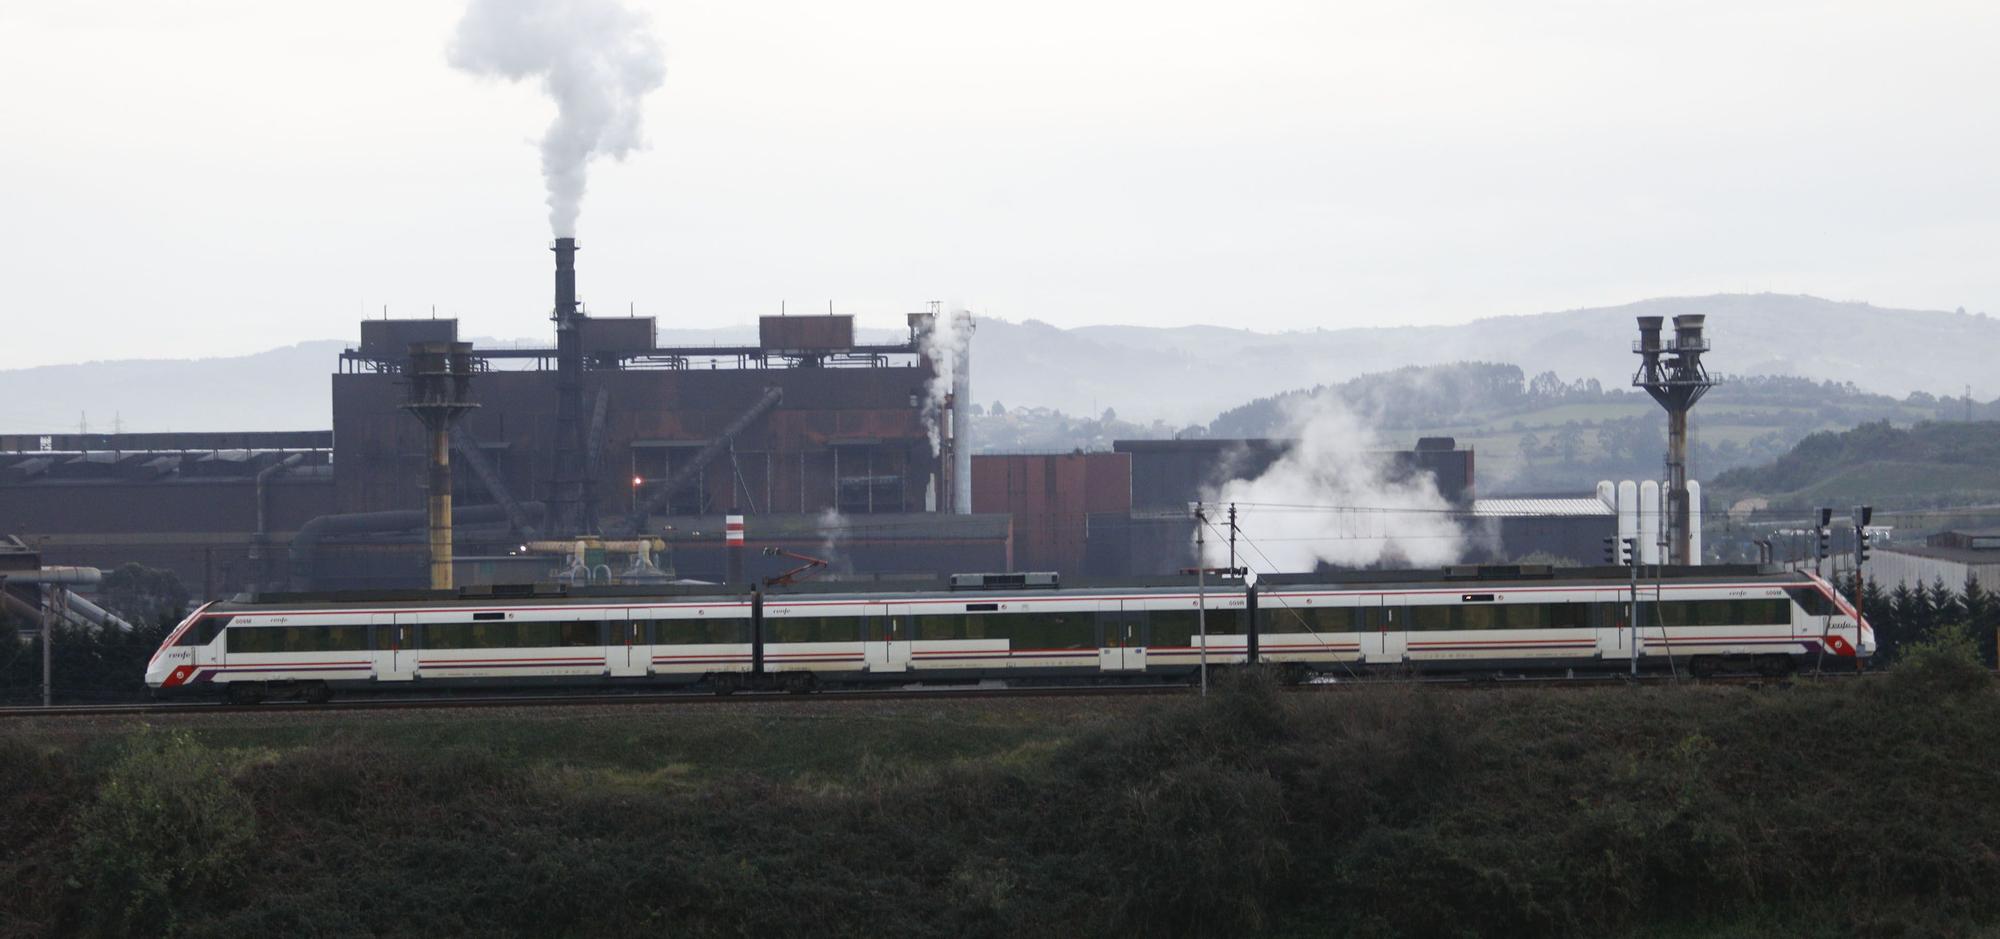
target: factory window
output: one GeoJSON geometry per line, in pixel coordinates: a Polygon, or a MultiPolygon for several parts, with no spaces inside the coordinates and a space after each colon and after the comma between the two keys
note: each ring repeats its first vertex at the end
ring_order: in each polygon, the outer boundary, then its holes
{"type": "Polygon", "coordinates": [[[538,648],[602,646],[601,622],[492,622],[429,624],[424,626],[424,648],[429,649],[538,648]]]}
{"type": "MultiPolygon", "coordinates": [[[[1200,634],[1201,624],[1196,609],[1182,610],[1155,610],[1148,614],[1151,645],[1157,647],[1192,647],[1200,634]]],[[[1206,619],[1206,631],[1211,636],[1240,634],[1242,630],[1242,610],[1209,610],[1206,619]]]]}
{"type": "Polygon", "coordinates": [[[666,645],[722,644],[748,644],[751,640],[749,619],[671,619],[655,621],[655,643],[666,645]]]}
{"type": "Polygon", "coordinates": [[[855,642],[860,640],[860,617],[780,617],[764,619],[764,635],[767,642],[783,643],[836,642],[855,642]]]}
{"type": "Polygon", "coordinates": [[[226,630],[227,650],[232,653],[278,653],[344,651],[365,651],[368,647],[366,625],[339,626],[237,627],[226,630]]]}

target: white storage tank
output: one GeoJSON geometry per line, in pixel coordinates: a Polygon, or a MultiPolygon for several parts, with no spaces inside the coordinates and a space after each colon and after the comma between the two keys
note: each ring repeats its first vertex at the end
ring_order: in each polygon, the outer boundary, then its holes
{"type": "Polygon", "coordinates": [[[1703,508],[1701,486],[1698,481],[1690,480],[1686,482],[1689,510],[1689,564],[1697,566],[1703,564],[1703,508]]]}
{"type": "Polygon", "coordinates": [[[1647,480],[1640,483],[1638,499],[1639,507],[1639,556],[1643,565],[1658,565],[1660,558],[1661,516],[1661,487],[1657,481],[1647,480]]]}
{"type": "Polygon", "coordinates": [[[1627,539],[1636,539],[1638,535],[1638,490],[1635,482],[1628,480],[1617,483],[1616,494],[1618,525],[1618,536],[1620,540],[1620,558],[1624,560],[1623,545],[1627,539]]]}

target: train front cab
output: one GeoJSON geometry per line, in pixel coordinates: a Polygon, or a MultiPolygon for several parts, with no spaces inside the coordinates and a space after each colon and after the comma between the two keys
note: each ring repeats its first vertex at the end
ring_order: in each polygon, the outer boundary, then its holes
{"type": "Polygon", "coordinates": [[[222,645],[220,638],[229,617],[208,614],[210,604],[205,604],[188,616],[170,632],[148,662],[144,680],[155,697],[183,695],[195,690],[205,690],[206,680],[222,662],[222,645]]]}

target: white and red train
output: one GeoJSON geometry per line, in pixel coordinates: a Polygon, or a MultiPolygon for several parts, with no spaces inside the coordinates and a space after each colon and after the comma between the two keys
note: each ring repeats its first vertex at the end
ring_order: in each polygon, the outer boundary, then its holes
{"type": "MultiPolygon", "coordinates": [[[[1193,675],[1203,658],[1199,594],[1191,578],[1082,588],[1019,574],[956,577],[953,587],[904,592],[812,586],[781,592],[615,593],[610,587],[538,594],[495,587],[495,594],[285,595],[207,604],[177,626],[150,661],[145,680],[161,694],[223,694],[240,703],[280,695],[322,700],[337,690],[674,683],[804,690],[829,683],[1160,678],[1193,675]]],[[[1648,669],[1791,671],[1802,662],[1870,656],[1876,644],[1866,621],[1825,582],[1808,573],[1747,567],[1670,568],[1636,588],[1639,629],[1630,628],[1635,592],[1624,568],[1559,569],[1497,568],[1266,577],[1253,585],[1230,583],[1205,590],[1207,664],[1275,663],[1294,677],[1412,671],[1513,673],[1623,671],[1634,656],[1648,669]]]]}

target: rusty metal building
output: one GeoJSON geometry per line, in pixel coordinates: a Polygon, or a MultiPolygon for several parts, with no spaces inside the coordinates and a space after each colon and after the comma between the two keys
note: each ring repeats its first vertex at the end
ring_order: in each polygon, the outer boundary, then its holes
{"type": "MultiPolygon", "coordinates": [[[[856,345],[850,316],[765,317],[757,347],[656,348],[651,318],[586,319],[584,396],[589,479],[603,526],[614,529],[652,501],[651,515],[691,515],[737,508],[747,513],[904,513],[936,510],[943,486],[944,461],[933,450],[921,409],[932,372],[915,344],[856,345]]],[[[364,322],[363,343],[345,353],[333,383],[333,435],[340,443],[337,504],[340,512],[372,512],[421,503],[422,430],[401,411],[400,364],[409,341],[456,340],[456,322],[449,320],[364,322]]],[[[454,485],[460,505],[546,500],[551,495],[557,427],[554,349],[481,349],[474,394],[481,407],[463,420],[465,439],[455,441],[454,485]]]]}
{"type": "Polygon", "coordinates": [[[1088,519],[1094,512],[1114,516],[1130,513],[1133,485],[1130,455],[1118,452],[1077,452],[1060,454],[974,455],[971,461],[972,503],[974,512],[1010,515],[1013,520],[1013,562],[1019,570],[1083,573],[1088,541],[1088,519]]]}
{"type": "Polygon", "coordinates": [[[174,571],[192,588],[209,596],[283,576],[287,546],[307,521],[335,511],[331,433],[321,432],[0,435],[0,527],[17,534],[51,563],[113,568],[129,561],[174,571]]]}

